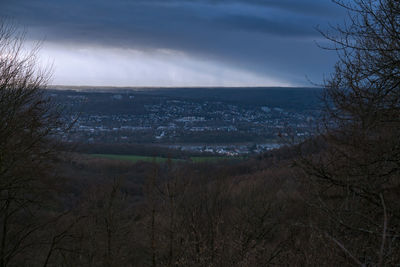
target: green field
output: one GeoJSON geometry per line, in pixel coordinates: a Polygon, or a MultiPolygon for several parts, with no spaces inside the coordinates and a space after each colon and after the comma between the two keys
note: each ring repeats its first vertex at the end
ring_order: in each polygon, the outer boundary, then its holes
{"type": "MultiPolygon", "coordinates": [[[[122,160],[134,162],[144,161],[147,162],[153,162],[160,163],[165,162],[168,160],[167,158],[157,157],[144,156],[132,155],[126,155],[108,154],[90,154],[90,156],[97,158],[113,159],[118,160],[122,160]]],[[[176,161],[176,159],[171,159],[172,161],[176,161]]]]}
{"type": "Polygon", "coordinates": [[[225,156],[220,157],[214,156],[205,156],[203,157],[200,156],[196,157],[191,157],[192,162],[198,163],[201,162],[210,162],[222,160],[227,160],[238,159],[238,157],[229,157],[225,156]]]}
{"type": "MultiPolygon", "coordinates": [[[[90,154],[91,157],[100,158],[111,159],[120,160],[124,160],[134,162],[144,161],[145,162],[153,162],[160,163],[167,162],[169,158],[159,157],[142,156],[136,155],[128,155],[106,154],[90,154]]],[[[203,157],[200,156],[196,157],[191,157],[190,159],[191,161],[196,163],[203,162],[211,162],[221,160],[238,159],[238,157],[232,158],[234,157],[227,157],[209,156],[205,156],[203,157]]],[[[171,159],[171,161],[175,162],[180,161],[184,161],[184,159],[171,159]]]]}

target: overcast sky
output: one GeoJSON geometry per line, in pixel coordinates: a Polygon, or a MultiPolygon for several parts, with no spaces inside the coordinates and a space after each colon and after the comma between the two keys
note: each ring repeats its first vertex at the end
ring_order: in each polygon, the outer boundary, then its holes
{"type": "Polygon", "coordinates": [[[77,85],[130,86],[310,86],[308,79],[317,83],[332,71],[336,58],[335,53],[318,48],[315,42],[325,42],[314,27],[326,28],[329,24],[336,24],[342,22],[345,16],[344,12],[329,0],[0,0],[0,16],[13,20],[25,27],[28,34],[28,43],[44,40],[41,55],[42,62],[53,62],[54,66],[53,84],[77,85]]]}

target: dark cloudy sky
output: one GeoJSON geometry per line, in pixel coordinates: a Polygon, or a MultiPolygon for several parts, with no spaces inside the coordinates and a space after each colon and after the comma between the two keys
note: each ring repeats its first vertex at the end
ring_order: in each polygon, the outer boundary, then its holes
{"type": "Polygon", "coordinates": [[[343,11],[329,0],[0,0],[0,17],[11,19],[25,27],[28,34],[28,45],[38,40],[45,40],[41,52],[41,59],[45,62],[54,62],[53,84],[82,85],[148,86],[310,86],[307,77],[314,82],[321,82],[323,76],[330,73],[336,60],[335,53],[318,48],[315,42],[325,42],[314,27],[326,28],[330,24],[340,23],[345,16],[343,11]]]}

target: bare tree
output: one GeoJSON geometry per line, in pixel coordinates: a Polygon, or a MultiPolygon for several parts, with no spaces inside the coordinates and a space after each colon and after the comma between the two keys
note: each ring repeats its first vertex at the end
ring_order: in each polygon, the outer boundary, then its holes
{"type": "Polygon", "coordinates": [[[37,54],[38,46],[29,50],[24,47],[25,42],[24,34],[8,23],[0,22],[0,266],[6,266],[14,264],[21,264],[17,256],[28,255],[26,251],[42,242],[32,237],[40,230],[49,225],[50,221],[44,219],[42,207],[46,197],[47,175],[48,170],[47,166],[53,157],[54,147],[51,137],[61,125],[59,118],[59,113],[49,99],[45,97],[43,90],[49,78],[49,71],[41,69],[38,65],[37,54]]]}
{"type": "MultiPolygon", "coordinates": [[[[313,195],[309,200],[312,205],[318,208],[319,214],[310,224],[331,247],[336,256],[335,261],[360,265],[374,265],[383,266],[399,264],[400,246],[399,242],[400,232],[399,180],[400,172],[400,2],[393,0],[357,0],[349,2],[334,1],[348,11],[349,17],[344,26],[333,27],[331,31],[321,33],[334,44],[327,48],[336,50],[339,56],[339,60],[331,77],[325,80],[325,116],[323,123],[321,137],[314,143],[320,151],[304,157],[298,162],[306,174],[313,195]]],[[[306,143],[302,148],[310,149],[311,143],[306,143]]]]}

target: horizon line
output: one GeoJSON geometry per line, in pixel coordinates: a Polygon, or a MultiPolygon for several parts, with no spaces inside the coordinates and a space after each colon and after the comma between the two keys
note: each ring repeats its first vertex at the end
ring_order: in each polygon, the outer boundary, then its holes
{"type": "Polygon", "coordinates": [[[203,89],[222,88],[220,89],[227,88],[282,88],[294,88],[292,89],[300,88],[321,89],[324,87],[310,86],[200,86],[202,85],[196,86],[123,86],[101,85],[71,85],[52,84],[45,86],[47,89],[70,88],[101,88],[108,89],[112,88],[119,89],[170,89],[174,88],[177,89],[185,89],[183,88],[192,89],[203,89]]]}

